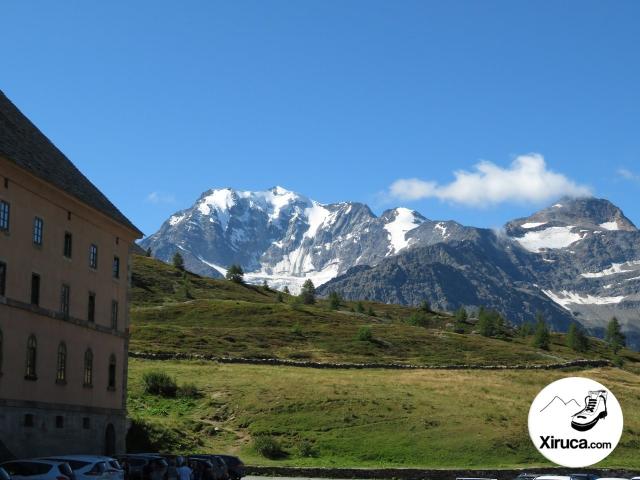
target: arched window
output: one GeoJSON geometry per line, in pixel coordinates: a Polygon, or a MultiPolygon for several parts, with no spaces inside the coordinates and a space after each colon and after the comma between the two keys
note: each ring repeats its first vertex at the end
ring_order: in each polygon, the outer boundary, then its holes
{"type": "Polygon", "coordinates": [[[37,379],[36,370],[37,348],[37,344],[36,337],[32,335],[28,337],[27,348],[26,363],[25,374],[25,378],[31,380],[37,379]]]}
{"type": "Polygon", "coordinates": [[[57,353],[56,383],[66,383],[66,370],[67,350],[65,342],[60,342],[57,353]]]}
{"type": "Polygon", "coordinates": [[[108,374],[108,390],[115,390],[116,386],[116,357],[112,354],[109,359],[108,374]]]}
{"type": "Polygon", "coordinates": [[[86,387],[91,387],[93,384],[93,354],[91,349],[87,349],[85,353],[84,360],[84,376],[83,385],[86,387]]]}

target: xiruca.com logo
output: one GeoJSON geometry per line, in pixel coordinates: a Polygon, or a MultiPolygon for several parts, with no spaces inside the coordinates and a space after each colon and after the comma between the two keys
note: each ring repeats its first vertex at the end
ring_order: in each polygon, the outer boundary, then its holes
{"type": "Polygon", "coordinates": [[[620,405],[614,395],[605,387],[599,383],[587,378],[572,377],[555,381],[543,389],[534,400],[529,411],[529,432],[532,440],[538,451],[551,461],[562,466],[576,468],[589,466],[599,462],[608,456],[617,446],[623,430],[623,417],[620,405]]]}

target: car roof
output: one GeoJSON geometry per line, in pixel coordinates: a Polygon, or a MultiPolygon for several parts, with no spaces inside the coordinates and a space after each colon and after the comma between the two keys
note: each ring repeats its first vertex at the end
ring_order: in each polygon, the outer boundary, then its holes
{"type": "Polygon", "coordinates": [[[4,462],[0,465],[1,466],[5,464],[16,463],[39,463],[51,465],[58,465],[66,462],[47,458],[27,458],[25,459],[20,459],[12,460],[4,462]]]}
{"type": "Polygon", "coordinates": [[[543,475],[536,477],[536,480],[571,480],[571,476],[551,475],[543,475]]]}
{"type": "Polygon", "coordinates": [[[95,455],[83,455],[77,454],[79,455],[59,455],[46,457],[46,459],[54,459],[73,460],[96,461],[103,461],[112,460],[112,457],[107,457],[95,455]]]}

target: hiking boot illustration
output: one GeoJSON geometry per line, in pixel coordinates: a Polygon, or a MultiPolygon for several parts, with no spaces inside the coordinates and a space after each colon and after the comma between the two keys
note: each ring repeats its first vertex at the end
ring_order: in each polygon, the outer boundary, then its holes
{"type": "Polygon", "coordinates": [[[597,424],[600,419],[604,419],[607,415],[607,411],[606,400],[607,392],[603,390],[597,391],[590,391],[585,399],[585,407],[580,411],[572,416],[571,425],[573,429],[580,431],[587,431],[591,429],[597,424]]]}

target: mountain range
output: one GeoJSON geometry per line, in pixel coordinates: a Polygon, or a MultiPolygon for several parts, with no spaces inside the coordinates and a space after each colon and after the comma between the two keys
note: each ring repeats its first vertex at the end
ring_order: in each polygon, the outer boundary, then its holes
{"type": "Polygon", "coordinates": [[[186,268],[200,274],[220,278],[231,264],[240,264],[246,272],[245,279],[252,283],[268,282],[274,288],[288,287],[295,293],[306,279],[312,279],[321,295],[335,290],[348,299],[369,299],[392,303],[417,304],[427,299],[434,308],[451,311],[463,306],[473,309],[482,305],[499,310],[515,325],[531,319],[540,311],[557,330],[563,331],[576,319],[594,335],[602,336],[607,322],[614,314],[621,322],[633,347],[640,345],[640,232],[618,207],[603,198],[564,198],[531,216],[510,221],[500,230],[464,226],[456,222],[430,220],[414,210],[403,208],[389,209],[377,217],[366,204],[354,202],[323,204],[278,186],[262,192],[241,191],[228,188],[210,190],[202,194],[190,208],[177,212],[164,222],[158,231],[141,242],[142,248],[151,248],[155,257],[169,262],[176,251],[182,252],[186,268]]]}

